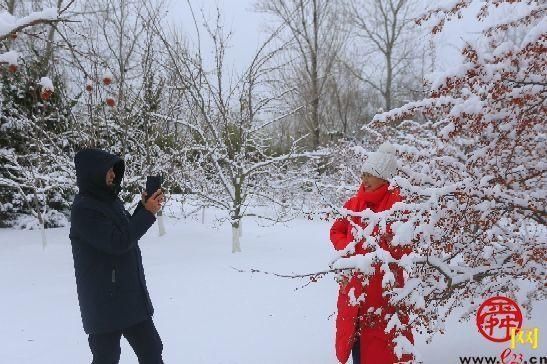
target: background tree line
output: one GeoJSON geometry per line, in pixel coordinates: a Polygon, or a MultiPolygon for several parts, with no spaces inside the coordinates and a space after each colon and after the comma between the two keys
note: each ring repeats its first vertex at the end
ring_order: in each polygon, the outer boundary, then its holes
{"type": "MultiPolygon", "coordinates": [[[[371,139],[361,127],[380,110],[386,110],[423,96],[423,75],[432,68],[432,49],[422,39],[424,31],[415,24],[415,17],[423,11],[416,2],[407,0],[357,0],[353,1],[293,0],[256,1],[255,9],[269,27],[265,42],[246,71],[234,76],[228,74],[225,58],[230,35],[219,10],[216,18],[207,19],[188,2],[185,9],[194,16],[197,38],[209,38],[214,46],[214,62],[210,66],[202,57],[204,50],[194,46],[186,34],[164,24],[168,4],[163,1],[139,0],[48,1],[32,0],[7,0],[1,3],[2,9],[16,18],[51,6],[62,12],[63,21],[36,25],[1,41],[3,51],[18,50],[23,56],[15,71],[5,67],[2,73],[2,105],[0,147],[2,160],[0,192],[0,225],[5,226],[58,226],[66,223],[66,214],[76,190],[72,159],[75,152],[84,147],[106,148],[121,155],[128,161],[125,182],[127,203],[138,192],[145,175],[164,172],[171,192],[192,194],[206,205],[228,198],[231,217],[241,215],[244,202],[287,201],[271,181],[281,181],[293,171],[300,177],[291,185],[294,191],[310,191],[318,177],[335,182],[323,181],[322,185],[337,184],[336,178],[345,178],[350,185],[355,175],[338,169],[333,162],[352,145],[371,139]],[[241,162],[264,163],[254,181],[245,180],[243,170],[235,165],[241,162]],[[53,80],[55,91],[48,99],[42,98],[35,81],[47,75],[53,80]],[[209,190],[219,191],[218,186],[224,186],[224,196],[216,200],[206,199],[209,190]],[[229,195],[250,187],[255,192],[240,195],[236,204],[229,195]],[[232,164],[230,178],[220,179],[227,164],[232,164]],[[259,187],[269,193],[258,196],[259,187]],[[197,25],[206,22],[205,32],[197,25]],[[214,164],[224,154],[225,161],[214,164]]],[[[281,202],[283,212],[291,210],[281,202]]]]}

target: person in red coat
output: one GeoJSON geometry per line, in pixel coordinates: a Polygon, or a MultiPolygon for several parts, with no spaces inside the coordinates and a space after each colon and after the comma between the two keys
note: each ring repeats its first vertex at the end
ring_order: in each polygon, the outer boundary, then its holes
{"type": "MultiPolygon", "coordinates": [[[[395,313],[403,326],[408,324],[408,313],[403,309],[391,305],[383,294],[386,289],[382,284],[385,274],[380,263],[375,263],[372,268],[373,274],[366,279],[364,273],[356,273],[351,276],[342,276],[337,304],[336,337],[336,356],[341,363],[347,363],[351,352],[354,364],[383,364],[404,363],[412,360],[413,356],[407,353],[398,358],[395,352],[395,342],[397,335],[393,329],[387,330],[389,318],[395,313]]],[[[383,143],[376,152],[368,153],[368,157],[362,169],[362,182],[356,194],[347,201],[343,208],[356,212],[360,212],[369,209],[375,212],[388,210],[397,202],[402,200],[398,189],[389,189],[389,180],[396,174],[397,162],[394,149],[389,143],[383,143]]],[[[354,239],[351,222],[344,217],[335,221],[330,231],[330,239],[336,250],[344,250],[354,239]]],[[[409,254],[411,250],[409,245],[394,246],[390,244],[392,237],[391,229],[388,224],[385,235],[380,236],[379,246],[390,253],[393,258],[399,259],[405,254],[409,254]]],[[[404,284],[403,269],[394,263],[390,263],[389,268],[395,277],[394,287],[401,288],[404,284]]],[[[359,241],[355,247],[355,252],[347,256],[369,253],[372,249],[363,247],[363,241],[359,241]]],[[[402,333],[409,343],[413,344],[412,332],[407,327],[402,333]]],[[[356,224],[362,227],[366,226],[359,217],[354,216],[350,219],[356,224]]],[[[372,235],[379,235],[379,229],[375,226],[372,235]]]]}

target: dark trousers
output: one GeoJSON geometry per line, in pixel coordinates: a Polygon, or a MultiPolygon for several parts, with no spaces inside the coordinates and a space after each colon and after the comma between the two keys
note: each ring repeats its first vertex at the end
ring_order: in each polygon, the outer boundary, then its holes
{"type": "Polygon", "coordinates": [[[151,318],[145,321],[125,329],[115,332],[99,334],[90,334],[88,338],[89,345],[93,356],[92,364],[115,364],[119,363],[121,351],[120,345],[121,335],[125,337],[133,349],[138,358],[139,364],[163,364],[162,356],[163,344],[151,318]]]}
{"type": "Polygon", "coordinates": [[[354,344],[352,348],[352,352],[353,364],[360,364],[360,336],[357,336],[355,340],[354,344]]]}

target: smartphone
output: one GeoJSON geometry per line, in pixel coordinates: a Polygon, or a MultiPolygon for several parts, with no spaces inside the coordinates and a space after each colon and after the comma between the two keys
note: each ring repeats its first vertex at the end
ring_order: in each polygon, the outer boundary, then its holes
{"type": "Polygon", "coordinates": [[[147,176],[146,184],[146,188],[145,190],[147,194],[146,200],[147,199],[151,196],[159,189],[160,189],[163,182],[163,176],[159,175],[157,176],[147,176]]]}

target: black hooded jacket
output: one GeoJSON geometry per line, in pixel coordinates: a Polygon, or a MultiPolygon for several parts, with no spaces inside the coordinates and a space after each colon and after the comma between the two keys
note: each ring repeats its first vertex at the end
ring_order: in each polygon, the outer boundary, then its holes
{"type": "Polygon", "coordinates": [[[85,149],[76,154],[75,163],[79,192],[76,196],[72,205],[70,235],[73,256],[78,297],[84,329],[86,333],[104,333],[122,329],[150,318],[154,312],[148,293],[138,241],[154,223],[155,217],[140,204],[131,216],[125,209],[122,202],[118,197],[125,167],[124,161],[117,156],[98,149],[85,149]],[[114,188],[109,188],[106,183],[106,173],[112,166],[115,173],[114,188]]]}

